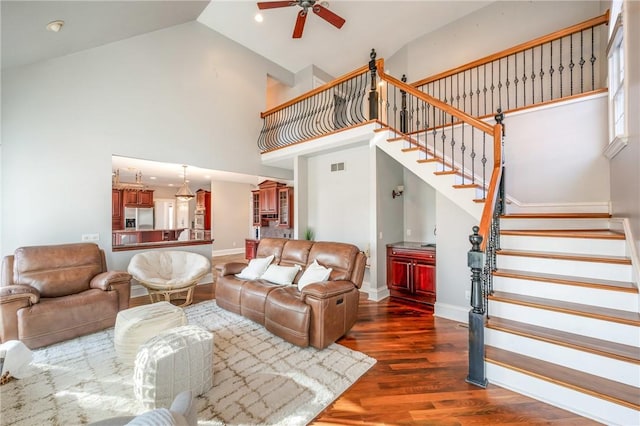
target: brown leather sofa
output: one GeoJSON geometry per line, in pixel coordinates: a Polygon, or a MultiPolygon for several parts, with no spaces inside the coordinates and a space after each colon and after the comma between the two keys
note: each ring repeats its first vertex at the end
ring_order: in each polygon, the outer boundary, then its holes
{"type": "Polygon", "coordinates": [[[278,285],[262,279],[250,280],[241,279],[235,276],[247,265],[243,263],[228,263],[215,268],[218,272],[215,294],[217,304],[224,309],[237,313],[265,326],[267,330],[298,346],[306,347],[310,345],[319,349],[323,349],[348,332],[357,320],[359,297],[359,289],[362,284],[366,260],[364,255],[355,245],[333,242],[319,242],[273,238],[262,238],[259,243],[256,257],[262,258],[274,255],[273,264],[284,266],[300,265],[302,269],[295,278],[292,285],[278,285]],[[322,266],[333,269],[328,280],[307,285],[300,292],[296,284],[305,270],[315,260],[322,266]]]}
{"type": "Polygon", "coordinates": [[[11,340],[19,340],[32,349],[44,346],[101,330],[113,326],[118,312],[129,307],[131,275],[123,271],[107,271],[104,252],[95,243],[79,243],[73,244],[23,247],[16,249],[13,255],[5,256],[2,263],[0,286],[0,340],[4,342],[11,340]]]}

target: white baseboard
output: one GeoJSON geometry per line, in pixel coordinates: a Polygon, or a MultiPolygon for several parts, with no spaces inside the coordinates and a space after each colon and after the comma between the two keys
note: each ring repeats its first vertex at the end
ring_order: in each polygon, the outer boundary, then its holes
{"type": "Polygon", "coordinates": [[[610,203],[605,201],[601,202],[586,202],[564,203],[528,203],[522,202],[507,195],[507,203],[506,208],[507,214],[526,213],[602,213],[606,214],[610,213],[610,203]]]}
{"type": "Polygon", "coordinates": [[[360,291],[367,293],[368,299],[373,301],[378,302],[386,298],[390,297],[390,293],[387,287],[381,288],[371,288],[370,282],[363,282],[360,291]]]}
{"type": "Polygon", "coordinates": [[[448,304],[436,301],[434,308],[434,316],[452,320],[466,324],[468,323],[468,314],[471,307],[463,307],[455,305],[448,304]]]}
{"type": "Polygon", "coordinates": [[[245,252],[245,248],[234,248],[232,249],[228,249],[216,250],[212,251],[212,257],[222,256],[229,255],[237,254],[241,254],[245,252]]]}

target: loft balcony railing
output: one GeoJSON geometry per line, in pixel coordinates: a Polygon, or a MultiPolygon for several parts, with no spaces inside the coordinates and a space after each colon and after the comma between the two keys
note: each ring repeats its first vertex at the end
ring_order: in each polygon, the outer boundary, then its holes
{"type": "Polygon", "coordinates": [[[414,82],[412,86],[473,116],[480,117],[491,116],[499,108],[507,112],[574,96],[597,92],[603,89],[607,63],[603,56],[607,41],[607,28],[609,11],[602,15],[580,23],[433,76],[414,82]]]}

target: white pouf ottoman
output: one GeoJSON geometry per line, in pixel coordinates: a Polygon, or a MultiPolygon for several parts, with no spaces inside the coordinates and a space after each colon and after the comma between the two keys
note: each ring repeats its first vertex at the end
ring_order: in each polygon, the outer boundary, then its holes
{"type": "Polygon", "coordinates": [[[134,394],[137,400],[142,403],[145,408],[150,409],[168,406],[179,393],[189,389],[194,396],[203,394],[213,386],[213,334],[200,326],[192,325],[187,325],[168,330],[151,339],[140,347],[135,363],[134,372],[134,394]]]}
{"type": "Polygon", "coordinates": [[[153,304],[136,307],[120,311],[117,315],[114,332],[114,344],[117,355],[124,363],[131,363],[135,360],[139,347],[148,340],[165,330],[187,324],[187,319],[186,315],[182,309],[167,302],[158,302],[153,304]]]}

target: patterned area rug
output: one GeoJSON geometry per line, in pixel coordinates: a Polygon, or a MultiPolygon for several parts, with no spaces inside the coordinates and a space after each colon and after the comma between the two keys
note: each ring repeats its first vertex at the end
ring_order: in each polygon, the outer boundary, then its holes
{"type": "MultiPolygon", "coordinates": [[[[214,386],[210,391],[196,399],[199,425],[274,425],[300,425],[308,423],[370,368],[376,363],[375,359],[335,343],[321,351],[314,348],[300,348],[290,344],[266,331],[263,326],[220,308],[212,300],[185,308],[190,324],[197,324],[214,332],[214,386]]],[[[133,367],[120,363],[114,351],[113,328],[34,351],[33,370],[29,377],[12,381],[0,387],[1,425],[78,425],[117,416],[140,414],[146,411],[135,399],[133,393],[133,367]]]]}

